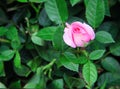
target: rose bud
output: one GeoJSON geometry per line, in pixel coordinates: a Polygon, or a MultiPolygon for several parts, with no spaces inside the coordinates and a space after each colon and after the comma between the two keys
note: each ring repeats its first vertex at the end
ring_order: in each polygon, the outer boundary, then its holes
{"type": "Polygon", "coordinates": [[[79,47],[85,47],[85,45],[89,43],[89,41],[93,40],[95,38],[95,34],[93,29],[91,28],[93,27],[91,27],[85,23],[83,23],[76,21],[78,22],[74,22],[71,24],[66,23],[66,26],[64,30],[63,39],[66,44],[74,48],[79,47]]]}

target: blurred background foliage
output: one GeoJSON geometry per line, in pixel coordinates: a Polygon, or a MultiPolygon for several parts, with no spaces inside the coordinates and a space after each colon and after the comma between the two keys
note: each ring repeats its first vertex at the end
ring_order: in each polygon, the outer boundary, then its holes
{"type": "Polygon", "coordinates": [[[120,6],[120,0],[60,0],[0,0],[0,88],[28,88],[51,89],[83,89],[86,87],[86,83],[82,75],[82,66],[87,62],[87,58],[83,55],[80,54],[80,58],[76,58],[76,50],[69,47],[64,43],[62,38],[64,26],[65,22],[71,23],[75,21],[79,21],[88,23],[95,29],[96,35],[96,39],[92,42],[89,45],[86,49],[90,55],[89,54],[90,60],[95,64],[91,66],[96,66],[98,74],[98,78],[94,84],[92,89],[120,89],[120,58],[120,12],[119,14],[120,6]]]}

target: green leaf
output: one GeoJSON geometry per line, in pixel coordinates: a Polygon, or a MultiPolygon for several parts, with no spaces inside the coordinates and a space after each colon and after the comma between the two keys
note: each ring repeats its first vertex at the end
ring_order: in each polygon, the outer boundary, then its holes
{"type": "Polygon", "coordinates": [[[63,53],[65,57],[71,61],[72,62],[76,64],[84,64],[88,61],[87,57],[86,57],[82,55],[78,57],[76,57],[73,53],[69,52],[64,52],[66,53],[63,53]]]}
{"type": "Polygon", "coordinates": [[[26,2],[30,2],[39,3],[47,1],[45,0],[16,0],[19,2],[26,3],[26,2]]]}
{"type": "Polygon", "coordinates": [[[100,89],[105,89],[106,85],[106,81],[103,81],[105,82],[101,85],[100,89]]]}
{"type": "MultiPolygon", "coordinates": [[[[109,5],[110,5],[110,7],[114,6],[117,3],[118,0],[109,0],[109,5]]],[[[119,0],[120,1],[120,0],[119,0]]]]}
{"type": "Polygon", "coordinates": [[[105,12],[106,17],[107,16],[111,16],[110,13],[109,1],[108,0],[104,0],[105,12]]]}
{"type": "MultiPolygon", "coordinates": [[[[7,17],[4,11],[0,8],[0,25],[4,24],[9,22],[7,17]]],[[[3,3],[3,5],[4,5],[4,4],[3,3]]]]}
{"type": "Polygon", "coordinates": [[[92,50],[95,50],[106,49],[106,44],[101,43],[96,40],[93,40],[95,41],[91,44],[90,44],[89,48],[92,50]]]}
{"type": "Polygon", "coordinates": [[[19,79],[18,81],[12,82],[9,87],[10,89],[15,88],[21,88],[21,83],[19,79]]]}
{"type": "Polygon", "coordinates": [[[111,57],[105,57],[107,58],[103,59],[101,63],[104,69],[106,69],[108,71],[115,73],[116,72],[120,73],[120,66],[119,62],[115,59],[111,57]]]}
{"type": "Polygon", "coordinates": [[[47,0],[45,3],[45,9],[48,15],[48,16],[51,20],[52,21],[58,24],[66,22],[67,18],[68,20],[68,15],[67,6],[65,0],[47,0]]]}
{"type": "Polygon", "coordinates": [[[16,0],[8,0],[7,3],[8,4],[10,4],[14,2],[16,0]]]}
{"type": "Polygon", "coordinates": [[[97,76],[97,70],[95,66],[92,62],[89,61],[84,65],[82,71],[83,69],[83,77],[90,88],[95,82],[96,82],[98,74],[97,76]]]}
{"type": "Polygon", "coordinates": [[[82,79],[69,76],[65,74],[64,73],[64,78],[66,85],[68,88],[69,89],[75,89],[73,88],[78,89],[82,89],[85,85],[84,81],[82,79]]]}
{"type": "MultiPolygon", "coordinates": [[[[71,19],[71,16],[76,16],[76,14],[80,14],[79,13],[80,12],[84,9],[83,8],[82,6],[78,4],[79,5],[73,6],[73,7],[69,5],[69,9],[68,7],[69,11],[69,15],[70,17],[67,19],[71,19]]],[[[77,18],[81,17],[83,14],[81,14],[77,17],[77,18]]],[[[68,23],[68,20],[67,21],[68,23]]]]}
{"type": "Polygon", "coordinates": [[[66,52],[62,54],[64,55],[64,56],[72,62],[77,64],[77,59],[75,55],[73,53],[69,52],[66,52]]]}
{"type": "MultiPolygon", "coordinates": [[[[62,59],[62,56],[65,60],[65,58],[69,60],[71,62],[75,64],[78,64],[76,59],[77,59],[75,55],[73,53],[69,52],[65,52],[61,55],[61,52],[59,56],[58,55],[58,60],[60,58],[60,55],[62,59]]],[[[58,68],[62,66],[64,66],[61,62],[61,60],[59,60],[56,62],[58,68]]]]}
{"type": "Polygon", "coordinates": [[[18,39],[18,32],[16,27],[15,26],[11,26],[8,28],[8,32],[6,34],[7,38],[11,40],[18,39]]]}
{"type": "Polygon", "coordinates": [[[70,77],[65,74],[64,73],[64,78],[66,85],[70,88],[68,89],[72,89],[72,85],[70,81],[70,77]]]}
{"type": "Polygon", "coordinates": [[[32,60],[30,60],[27,64],[31,69],[34,73],[35,72],[40,64],[41,64],[40,58],[38,56],[36,57],[32,60]]]}
{"type": "Polygon", "coordinates": [[[55,32],[58,28],[59,27],[47,27],[42,29],[37,33],[37,37],[38,36],[44,40],[51,41],[53,38],[53,36],[55,32]]]}
{"type": "Polygon", "coordinates": [[[84,0],[84,3],[87,8],[87,5],[90,0],[84,0]]]}
{"type": "Polygon", "coordinates": [[[10,49],[7,45],[1,45],[0,48],[0,53],[2,53],[2,52],[10,49]]]}
{"type": "Polygon", "coordinates": [[[20,40],[19,39],[15,39],[11,41],[11,45],[13,49],[18,50],[20,49],[21,45],[20,40]]]}
{"type": "Polygon", "coordinates": [[[33,24],[35,25],[31,25],[30,28],[31,29],[27,29],[33,34],[31,35],[36,35],[36,34],[39,30],[39,25],[37,24],[33,24]]]}
{"type": "Polygon", "coordinates": [[[21,45],[20,40],[18,34],[18,29],[14,26],[10,26],[6,34],[6,37],[11,40],[11,45],[13,49],[19,49],[21,45]]]}
{"type": "Polygon", "coordinates": [[[73,6],[77,4],[77,3],[81,1],[82,0],[70,0],[71,5],[73,6]]]}
{"type": "Polygon", "coordinates": [[[61,55],[60,57],[60,61],[63,66],[68,69],[74,71],[78,72],[78,69],[79,65],[74,63],[73,61],[72,63],[72,60],[66,57],[64,56],[66,55],[61,55]]]}
{"type": "Polygon", "coordinates": [[[44,60],[49,62],[53,60],[54,59],[59,59],[60,52],[52,49],[46,49],[48,50],[43,49],[41,50],[40,51],[40,55],[44,60]]]}
{"type": "Polygon", "coordinates": [[[103,20],[104,19],[105,11],[104,1],[102,0],[89,0],[86,7],[86,17],[88,22],[91,26],[95,28],[99,26],[103,20]]]}
{"type": "Polygon", "coordinates": [[[88,60],[88,58],[86,56],[82,55],[78,57],[77,60],[75,60],[77,64],[85,64],[88,60]]]}
{"type": "Polygon", "coordinates": [[[47,13],[46,13],[45,9],[42,9],[42,10],[39,15],[38,20],[39,20],[39,24],[43,26],[48,26],[52,24],[50,23],[52,23],[48,17],[47,13]]]}
{"type": "Polygon", "coordinates": [[[39,3],[47,1],[48,0],[29,0],[30,2],[39,3]]]}
{"type": "Polygon", "coordinates": [[[15,55],[14,62],[14,66],[17,68],[21,68],[21,58],[19,52],[17,51],[15,55]]]}
{"type": "Polygon", "coordinates": [[[109,32],[112,36],[113,38],[117,38],[116,37],[119,31],[119,27],[118,26],[115,22],[107,21],[108,22],[104,22],[98,29],[98,31],[105,31],[109,32]],[[114,30],[113,31],[113,29],[114,29],[114,30]]]}
{"type": "Polygon", "coordinates": [[[62,27],[58,27],[58,28],[54,34],[53,36],[53,40],[52,40],[54,48],[58,50],[64,51],[64,49],[68,46],[64,43],[63,38],[63,30],[64,28],[62,27]],[[57,35],[57,36],[56,37],[56,35],[57,35]]]}
{"type": "Polygon", "coordinates": [[[39,37],[34,34],[32,34],[31,39],[33,43],[39,45],[39,46],[43,46],[44,45],[44,41],[39,37]]]}
{"type": "Polygon", "coordinates": [[[105,52],[105,50],[94,50],[96,51],[91,52],[89,56],[90,59],[92,60],[96,60],[102,57],[105,52]]]}
{"type": "Polygon", "coordinates": [[[19,2],[28,2],[28,0],[16,0],[19,2]]]}
{"type": "Polygon", "coordinates": [[[49,86],[50,89],[65,89],[63,88],[64,84],[63,79],[55,79],[57,80],[53,80],[51,84],[49,86]]]}
{"type": "Polygon", "coordinates": [[[38,67],[36,72],[28,82],[24,87],[25,88],[33,88],[46,89],[45,76],[44,78],[42,67],[38,67]]]}
{"type": "Polygon", "coordinates": [[[120,42],[118,42],[110,46],[110,51],[113,55],[117,56],[120,56],[120,42]]]}
{"type": "Polygon", "coordinates": [[[8,29],[5,27],[0,27],[0,36],[6,35],[4,34],[6,33],[8,29]]]}
{"type": "Polygon", "coordinates": [[[71,17],[66,21],[71,24],[72,23],[76,21],[83,22],[84,22],[84,20],[78,17],[71,17]]]}
{"type": "Polygon", "coordinates": [[[102,43],[114,43],[115,42],[112,37],[111,34],[105,31],[100,31],[96,33],[96,40],[102,43]]]}
{"type": "Polygon", "coordinates": [[[108,87],[118,85],[120,84],[120,78],[119,74],[107,72],[108,73],[103,73],[103,74],[99,76],[98,81],[99,82],[97,82],[99,87],[103,85],[106,80],[106,86],[108,87]]]}
{"type": "Polygon", "coordinates": [[[12,59],[14,55],[15,51],[10,49],[8,48],[10,47],[3,45],[5,46],[1,46],[0,49],[0,61],[8,61],[12,59]]]}
{"type": "Polygon", "coordinates": [[[0,77],[5,76],[4,64],[1,60],[0,63],[0,77]]]}
{"type": "Polygon", "coordinates": [[[14,70],[15,72],[18,76],[27,77],[31,72],[30,68],[26,67],[28,66],[22,65],[21,64],[21,68],[18,68],[14,66],[14,70]]]}
{"type": "Polygon", "coordinates": [[[14,55],[14,51],[12,50],[5,50],[1,52],[0,55],[0,61],[8,61],[12,59],[14,55]]]}
{"type": "Polygon", "coordinates": [[[13,20],[15,24],[16,22],[16,24],[22,21],[26,18],[29,18],[31,14],[29,10],[25,8],[21,8],[23,9],[18,9],[14,15],[12,16],[12,20],[13,20]]]}
{"type": "Polygon", "coordinates": [[[3,89],[7,88],[4,84],[0,82],[0,88],[3,89]]]}

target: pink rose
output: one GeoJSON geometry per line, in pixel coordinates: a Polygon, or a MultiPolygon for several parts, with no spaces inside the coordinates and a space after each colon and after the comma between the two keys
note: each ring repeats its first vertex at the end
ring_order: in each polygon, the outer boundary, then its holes
{"type": "Polygon", "coordinates": [[[95,34],[93,29],[91,28],[93,27],[91,27],[85,23],[77,22],[73,22],[71,25],[67,23],[66,24],[66,28],[65,26],[63,38],[65,43],[70,46],[74,48],[79,47],[85,47],[85,46],[89,41],[94,39],[95,38],[95,34]]]}

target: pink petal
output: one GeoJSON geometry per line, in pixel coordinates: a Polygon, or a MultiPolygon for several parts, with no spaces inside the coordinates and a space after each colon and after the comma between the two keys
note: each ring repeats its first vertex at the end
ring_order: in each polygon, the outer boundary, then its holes
{"type": "Polygon", "coordinates": [[[75,26],[82,26],[84,24],[82,23],[77,21],[75,22],[74,22],[70,25],[74,27],[75,26]]]}
{"type": "Polygon", "coordinates": [[[85,23],[83,23],[76,21],[77,22],[73,22],[70,26],[70,24],[66,23],[66,28],[64,29],[64,33],[63,38],[66,44],[74,48],[79,47],[84,47],[86,43],[87,44],[91,39],[92,41],[95,37],[95,34],[93,29],[91,28],[93,27],[91,27],[85,23]]]}
{"type": "Polygon", "coordinates": [[[77,47],[84,47],[84,41],[82,41],[82,39],[80,35],[81,34],[73,34],[74,42],[75,43],[77,47]]]}
{"type": "Polygon", "coordinates": [[[64,32],[68,32],[68,31],[72,30],[70,25],[67,23],[66,24],[66,28],[65,26],[64,32]]]}
{"type": "Polygon", "coordinates": [[[91,28],[93,27],[91,27],[85,23],[83,23],[83,25],[86,30],[86,31],[90,36],[91,40],[93,40],[95,38],[95,34],[93,29],[91,28]]]}
{"type": "Polygon", "coordinates": [[[91,39],[89,35],[87,34],[81,34],[81,37],[82,41],[87,42],[89,42],[91,39]]]}
{"type": "Polygon", "coordinates": [[[74,48],[76,48],[76,46],[73,41],[72,34],[70,29],[65,28],[65,33],[63,35],[63,39],[66,44],[74,48]]]}
{"type": "Polygon", "coordinates": [[[66,24],[67,27],[71,27],[71,25],[67,23],[66,24]]]}
{"type": "Polygon", "coordinates": [[[85,30],[90,36],[90,37],[92,41],[95,37],[95,34],[93,29],[91,28],[93,27],[91,27],[85,23],[82,23],[77,21],[75,22],[74,22],[70,25],[74,26],[72,27],[79,26],[81,29],[83,34],[85,30]],[[83,29],[84,30],[82,30],[82,29],[83,29]]]}

